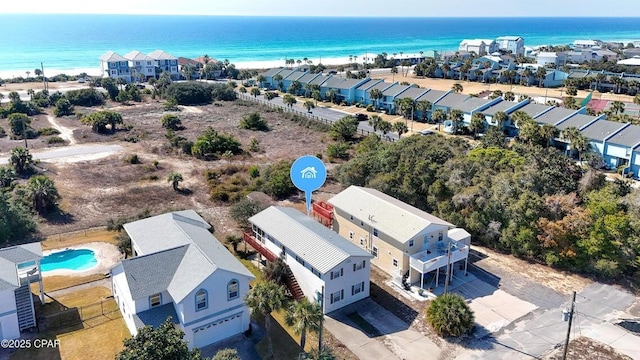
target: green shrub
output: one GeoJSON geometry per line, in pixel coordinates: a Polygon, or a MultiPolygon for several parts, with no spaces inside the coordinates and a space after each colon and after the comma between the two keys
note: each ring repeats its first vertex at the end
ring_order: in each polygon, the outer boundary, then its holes
{"type": "MultiPolygon", "coordinates": [[[[65,92],[64,97],[69,101],[70,105],[83,106],[89,107],[103,105],[105,101],[104,95],[96,89],[92,88],[86,89],[72,90],[65,92]]],[[[58,107],[58,102],[56,102],[56,107],[58,107]]]]}
{"type": "Polygon", "coordinates": [[[6,137],[6,130],[5,132],[4,128],[0,127],[0,138],[6,137]]]}
{"type": "Polygon", "coordinates": [[[348,159],[349,155],[348,151],[350,148],[349,144],[348,144],[344,142],[340,142],[333,144],[329,144],[327,147],[327,154],[329,158],[329,159],[333,159],[337,158],[342,159],[348,159]]]}
{"type": "Polygon", "coordinates": [[[42,128],[38,130],[39,135],[44,136],[57,135],[61,133],[56,129],[52,128],[51,128],[42,128]]]}
{"type": "Polygon", "coordinates": [[[163,109],[166,111],[180,111],[180,109],[177,102],[174,98],[169,98],[163,105],[163,109]]]}
{"type": "Polygon", "coordinates": [[[48,144],[62,144],[67,142],[62,138],[58,136],[51,136],[47,141],[48,144]]]}
{"type": "Polygon", "coordinates": [[[259,177],[260,175],[260,170],[258,166],[256,165],[254,165],[249,168],[248,173],[250,177],[251,178],[253,179],[259,177]]]}
{"type": "Polygon", "coordinates": [[[189,81],[187,82],[173,83],[168,86],[165,91],[165,97],[169,99],[174,99],[178,105],[188,105],[207,104],[212,101],[212,94],[207,84],[194,81],[189,81]]]}
{"type": "Polygon", "coordinates": [[[234,155],[242,153],[241,143],[231,135],[220,134],[211,128],[208,128],[203,135],[200,136],[193,145],[190,152],[198,158],[207,159],[213,159],[228,152],[234,155]]]}
{"type": "Polygon", "coordinates": [[[244,116],[243,116],[240,122],[240,128],[245,129],[263,131],[270,130],[267,123],[257,112],[253,112],[244,116]]]}
{"type": "Polygon", "coordinates": [[[71,115],[75,112],[73,106],[69,100],[65,98],[61,98],[55,103],[55,107],[53,110],[53,112],[56,117],[60,117],[64,116],[71,115]]]}
{"type": "Polygon", "coordinates": [[[250,140],[249,147],[249,151],[252,152],[258,152],[261,150],[260,145],[258,140],[252,137],[250,140]]]}
{"type": "Polygon", "coordinates": [[[182,125],[181,121],[179,117],[173,114],[165,114],[161,119],[162,126],[167,129],[171,129],[172,130],[177,131],[182,129],[182,125]]]}
{"type": "Polygon", "coordinates": [[[374,108],[373,104],[370,104],[366,106],[366,111],[371,112],[375,112],[375,108],[374,108]]]}
{"type": "Polygon", "coordinates": [[[140,164],[141,162],[137,154],[130,154],[125,160],[125,162],[132,164],[140,164]]]}

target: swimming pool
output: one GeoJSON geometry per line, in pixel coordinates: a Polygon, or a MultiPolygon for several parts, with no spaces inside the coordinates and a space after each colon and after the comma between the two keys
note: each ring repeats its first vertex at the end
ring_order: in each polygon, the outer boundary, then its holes
{"type": "Polygon", "coordinates": [[[95,257],[94,251],[89,249],[71,249],[52,253],[44,257],[41,261],[41,268],[42,272],[57,270],[65,270],[82,271],[90,269],[96,266],[98,262],[95,257]]]}

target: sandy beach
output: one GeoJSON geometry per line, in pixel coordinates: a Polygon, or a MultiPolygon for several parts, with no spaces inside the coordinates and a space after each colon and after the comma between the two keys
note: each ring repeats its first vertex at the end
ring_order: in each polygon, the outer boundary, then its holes
{"type": "Polygon", "coordinates": [[[43,255],[46,256],[52,253],[68,250],[87,249],[94,251],[95,257],[97,261],[97,265],[87,270],[82,271],[64,270],[56,270],[44,272],[43,277],[59,275],[66,276],[85,276],[95,274],[101,274],[108,273],[110,269],[122,259],[124,258],[124,255],[120,253],[118,247],[112,244],[104,242],[92,242],[85,244],[43,251],[43,255]]]}

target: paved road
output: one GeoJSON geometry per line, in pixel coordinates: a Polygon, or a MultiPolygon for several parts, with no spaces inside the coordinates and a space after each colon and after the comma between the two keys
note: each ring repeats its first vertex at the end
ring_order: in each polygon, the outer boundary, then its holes
{"type": "MultiPolygon", "coordinates": [[[[108,145],[101,144],[97,145],[77,145],[59,148],[42,150],[44,151],[36,150],[31,152],[34,159],[44,161],[54,161],[67,162],[82,161],[106,156],[116,152],[120,151],[124,148],[119,145],[108,145]]],[[[0,157],[0,165],[7,164],[8,162],[9,156],[0,157]]]]}
{"type": "Polygon", "coordinates": [[[389,312],[369,298],[367,298],[336,311],[325,317],[325,327],[357,356],[361,359],[389,360],[394,359],[437,359],[440,353],[440,349],[434,343],[419,332],[410,328],[408,324],[389,312]],[[346,315],[356,312],[383,335],[378,337],[371,337],[362,332],[346,315]]]}
{"type": "MultiPolygon", "coordinates": [[[[549,353],[556,347],[563,346],[568,324],[562,320],[562,310],[570,307],[569,300],[559,307],[544,309],[540,308],[521,318],[497,332],[472,343],[469,350],[463,352],[455,359],[524,359],[539,358],[549,353]]],[[[625,312],[636,300],[632,294],[609,285],[595,283],[588,286],[577,295],[572,339],[581,335],[589,337],[608,345],[634,358],[640,358],[640,337],[618,327],[615,323],[620,319],[628,317],[625,312]]]]}

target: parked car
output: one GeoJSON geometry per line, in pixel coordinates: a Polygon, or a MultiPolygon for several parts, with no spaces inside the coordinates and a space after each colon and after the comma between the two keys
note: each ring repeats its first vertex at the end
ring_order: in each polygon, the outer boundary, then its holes
{"type": "Polygon", "coordinates": [[[425,130],[420,131],[420,134],[423,136],[432,135],[436,134],[433,131],[425,129],[425,130]]]}
{"type": "Polygon", "coordinates": [[[367,121],[369,118],[367,114],[357,113],[356,115],[355,113],[355,118],[359,121],[367,121]]]}

